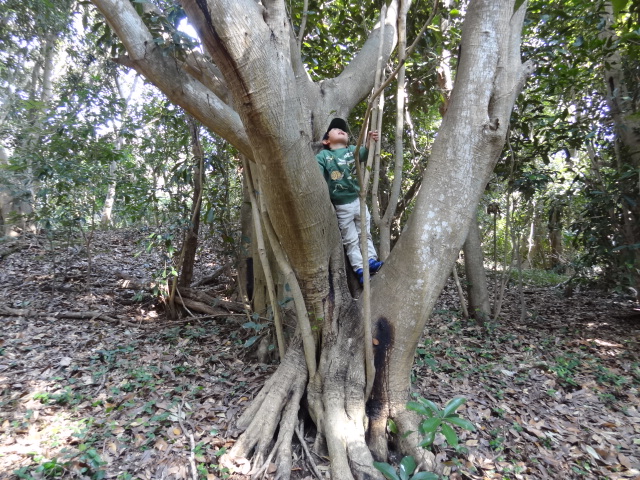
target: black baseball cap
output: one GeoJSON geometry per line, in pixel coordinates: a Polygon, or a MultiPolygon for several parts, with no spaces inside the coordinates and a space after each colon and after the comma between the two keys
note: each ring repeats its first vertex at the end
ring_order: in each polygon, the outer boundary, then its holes
{"type": "Polygon", "coordinates": [[[327,140],[329,132],[333,129],[336,128],[343,130],[345,132],[350,133],[349,130],[347,123],[344,119],[338,118],[333,118],[328,127],[326,132],[323,137],[323,140],[327,140]]]}

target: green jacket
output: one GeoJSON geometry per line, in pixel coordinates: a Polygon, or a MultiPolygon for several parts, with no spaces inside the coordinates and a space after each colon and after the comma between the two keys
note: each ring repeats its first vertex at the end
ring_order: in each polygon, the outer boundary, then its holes
{"type": "MultiPolygon", "coordinates": [[[[350,145],[345,148],[341,148],[333,150],[325,149],[320,152],[316,155],[316,159],[327,183],[329,188],[330,198],[333,204],[338,205],[342,205],[350,203],[357,199],[360,189],[358,182],[354,159],[355,145],[350,145]]],[[[361,147],[359,152],[360,162],[366,161],[368,154],[367,148],[361,147]]]]}

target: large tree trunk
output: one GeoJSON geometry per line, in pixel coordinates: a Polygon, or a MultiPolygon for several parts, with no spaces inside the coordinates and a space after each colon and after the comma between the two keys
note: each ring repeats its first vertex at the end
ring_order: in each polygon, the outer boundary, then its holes
{"type": "MultiPolygon", "coordinates": [[[[605,60],[605,74],[606,96],[614,126],[615,137],[614,144],[617,171],[620,177],[620,193],[621,212],[619,229],[626,248],[619,253],[624,257],[619,263],[623,265],[631,263],[630,276],[634,279],[636,298],[640,299],[640,218],[640,117],[637,105],[638,87],[634,78],[625,78],[625,60],[617,49],[611,49],[605,60]]],[[[612,5],[609,1],[605,3],[603,18],[605,25],[601,36],[613,45],[618,41],[613,25],[615,20],[612,5]]]]}
{"type": "MultiPolygon", "coordinates": [[[[390,331],[386,384],[388,391],[388,402],[378,407],[378,416],[393,416],[400,430],[398,442],[408,450],[416,436],[413,416],[404,409],[410,389],[410,373],[416,347],[427,319],[464,241],[469,223],[504,144],[513,103],[522,86],[529,67],[521,64],[519,50],[521,26],[524,16],[524,5],[513,14],[514,2],[505,1],[478,0],[470,2],[464,23],[459,68],[448,108],[433,146],[432,155],[424,175],[425,179],[406,229],[396,245],[384,267],[372,282],[372,298],[381,300],[372,305],[372,321],[386,331],[390,331]],[[391,326],[382,328],[388,322],[391,326]]],[[[375,444],[385,445],[382,439],[375,444]]],[[[381,428],[378,435],[384,434],[381,428]]]]}
{"type": "MultiPolygon", "coordinates": [[[[94,0],[125,44],[131,56],[122,60],[144,74],[174,100],[250,158],[273,232],[270,237],[286,254],[305,299],[297,319],[301,335],[293,340],[281,365],[238,423],[244,431],[225,460],[233,464],[233,458],[251,456],[255,468],[260,469],[271,457],[278,466],[278,478],[289,478],[291,467],[291,439],[306,384],[308,408],[318,430],[316,449],[326,445],[331,459],[331,474],[333,479],[382,478],[372,466],[372,449],[378,458],[386,458],[385,417],[392,415],[404,434],[397,439],[403,452],[421,456],[414,419],[405,409],[410,387],[409,376],[415,349],[428,316],[464,240],[468,222],[502,148],[513,102],[525,77],[519,54],[519,37],[525,7],[513,14],[515,0],[472,0],[464,28],[462,53],[456,86],[426,173],[427,183],[421,191],[407,229],[372,283],[377,376],[368,409],[365,413],[364,334],[361,307],[349,294],[339,232],[326,185],[315,162],[312,144],[320,139],[331,117],[344,116],[371,90],[378,51],[378,29],[374,30],[358,54],[338,77],[314,85],[304,70],[282,0],[182,0],[182,4],[216,66],[179,72],[176,59],[166,60],[127,0],[94,0]],[[219,72],[214,81],[198,72],[219,72]],[[367,411],[370,415],[368,443],[365,430],[367,411]],[[229,104],[220,99],[229,94],[229,104]],[[308,355],[319,347],[319,355],[308,355]]],[[[382,56],[388,59],[394,43],[397,2],[392,1],[387,13],[382,56]]]]}

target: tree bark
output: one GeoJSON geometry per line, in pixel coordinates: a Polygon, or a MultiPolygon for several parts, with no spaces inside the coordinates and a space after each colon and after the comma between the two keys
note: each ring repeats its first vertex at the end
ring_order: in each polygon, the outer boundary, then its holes
{"type": "Polygon", "coordinates": [[[189,125],[191,136],[191,147],[194,160],[193,177],[193,188],[192,206],[189,225],[185,234],[182,250],[182,262],[178,284],[181,288],[190,286],[193,276],[194,263],[197,251],[202,201],[202,193],[204,181],[204,152],[200,141],[199,128],[199,124],[193,118],[189,118],[189,125]]]}
{"type": "Polygon", "coordinates": [[[247,175],[247,171],[243,169],[242,182],[242,203],[240,211],[241,236],[239,244],[238,252],[236,256],[237,263],[236,264],[238,292],[238,297],[239,301],[250,304],[253,299],[254,283],[253,258],[253,240],[255,236],[253,233],[253,227],[252,212],[247,175]]]}
{"type": "Polygon", "coordinates": [[[514,2],[480,1],[471,1],[464,21],[459,69],[448,108],[433,146],[432,155],[424,175],[425,179],[405,231],[391,253],[384,267],[372,281],[372,298],[385,299],[372,305],[372,317],[374,324],[389,322],[391,331],[386,382],[389,395],[388,405],[379,407],[395,418],[400,430],[399,443],[408,450],[407,442],[416,441],[405,433],[414,430],[412,415],[404,409],[410,388],[410,372],[416,347],[427,319],[450,271],[465,238],[469,223],[504,144],[513,103],[531,67],[521,63],[519,51],[521,27],[526,6],[513,13],[514,2]]]}
{"type": "MultiPolygon", "coordinates": [[[[624,259],[619,264],[631,264],[631,269],[625,266],[634,282],[636,298],[640,300],[640,137],[640,119],[637,106],[637,85],[635,85],[636,92],[632,92],[634,81],[625,79],[624,66],[625,60],[618,50],[611,49],[605,60],[605,76],[606,96],[614,126],[615,137],[614,146],[617,170],[620,177],[620,185],[623,191],[619,192],[622,212],[619,219],[621,235],[626,247],[621,253],[624,259]],[[629,174],[631,179],[623,180],[629,174]]],[[[615,20],[612,3],[608,0],[604,6],[603,19],[606,23],[601,36],[614,45],[619,41],[613,26],[615,20]]]]}
{"type": "Polygon", "coordinates": [[[559,268],[562,263],[563,244],[562,241],[562,223],[561,219],[562,215],[562,206],[557,203],[553,203],[550,208],[549,215],[548,227],[550,247],[551,248],[550,261],[551,268],[559,268]]]}
{"type": "MultiPolygon", "coordinates": [[[[124,140],[121,132],[123,125],[127,118],[127,108],[129,103],[136,88],[138,76],[134,77],[134,82],[128,95],[125,95],[121,82],[118,78],[117,71],[114,75],[114,80],[119,98],[124,102],[119,120],[120,127],[116,126],[114,120],[115,148],[116,152],[120,152],[124,145],[124,140]]],[[[117,163],[115,159],[110,163],[109,170],[109,182],[100,221],[102,228],[106,228],[112,225],[112,213],[115,200],[117,183],[116,179],[117,163]]]]}
{"type": "Polygon", "coordinates": [[[39,190],[38,181],[33,174],[34,167],[31,153],[36,149],[42,135],[45,112],[52,98],[52,80],[57,39],[55,31],[48,31],[41,39],[40,58],[36,61],[31,74],[29,100],[37,105],[39,100],[41,107],[30,109],[28,115],[28,126],[25,130],[25,135],[18,149],[23,150],[28,158],[26,176],[19,178],[12,174],[7,175],[12,188],[2,188],[0,192],[0,210],[3,220],[5,236],[17,236],[26,231],[35,232],[35,225],[29,217],[33,214],[33,203],[39,190]]]}
{"type": "Polygon", "coordinates": [[[477,215],[472,215],[468,233],[463,247],[469,307],[470,314],[478,321],[484,323],[490,318],[491,312],[491,307],[489,297],[487,278],[484,266],[484,257],[482,247],[480,231],[477,218],[477,215]]]}
{"type": "MultiPolygon", "coordinates": [[[[398,61],[400,68],[397,78],[395,146],[394,159],[394,175],[388,200],[382,217],[373,213],[380,232],[380,249],[379,256],[380,260],[386,260],[391,250],[391,226],[394,219],[400,196],[401,190],[404,161],[403,133],[404,129],[405,93],[405,71],[406,27],[406,18],[409,6],[406,2],[401,1],[398,19],[398,61]]],[[[377,196],[376,187],[375,181],[373,194],[377,196]]],[[[376,176],[380,175],[378,167],[376,171],[376,176]]],[[[373,202],[377,201],[374,195],[373,202]]]]}

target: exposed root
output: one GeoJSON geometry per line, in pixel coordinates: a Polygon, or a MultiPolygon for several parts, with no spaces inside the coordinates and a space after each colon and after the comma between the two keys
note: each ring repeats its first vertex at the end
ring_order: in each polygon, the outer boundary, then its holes
{"type": "Polygon", "coordinates": [[[296,429],[296,433],[299,440],[302,448],[307,458],[307,464],[314,474],[319,480],[322,479],[322,474],[318,469],[312,456],[308,448],[304,438],[303,427],[303,422],[301,421],[300,425],[296,429]]]}
{"type": "Polygon", "coordinates": [[[361,313],[354,302],[338,302],[343,296],[336,295],[336,302],[334,306],[329,305],[325,319],[322,354],[319,371],[322,376],[322,391],[313,396],[316,413],[325,436],[331,462],[331,480],[382,479],[382,475],[373,466],[373,458],[365,440],[365,423],[366,419],[364,398],[365,382],[364,355],[364,338],[361,317],[361,313]]]}
{"type": "Polygon", "coordinates": [[[399,430],[398,441],[398,446],[403,455],[409,455],[413,456],[420,470],[435,472],[438,466],[435,457],[433,453],[419,446],[423,438],[419,435],[417,427],[420,421],[420,417],[414,412],[402,409],[394,417],[397,426],[399,430]]]}
{"type": "Polygon", "coordinates": [[[277,442],[277,451],[275,459],[277,470],[276,479],[281,479],[286,480],[290,477],[290,473],[292,468],[292,440],[295,429],[297,423],[300,401],[304,392],[305,382],[303,381],[295,386],[293,393],[286,406],[283,413],[277,442]]]}
{"type": "Polygon", "coordinates": [[[264,474],[274,458],[279,479],[289,479],[292,463],[291,444],[301,400],[307,380],[307,371],[300,339],[296,338],[292,343],[282,363],[238,421],[236,425],[244,431],[228,454],[221,457],[221,464],[234,471],[237,465],[247,464],[245,458],[252,456],[253,472],[255,476],[264,474]],[[274,444],[275,431],[278,430],[278,436],[274,444]]]}

